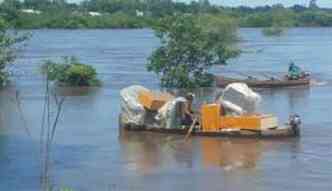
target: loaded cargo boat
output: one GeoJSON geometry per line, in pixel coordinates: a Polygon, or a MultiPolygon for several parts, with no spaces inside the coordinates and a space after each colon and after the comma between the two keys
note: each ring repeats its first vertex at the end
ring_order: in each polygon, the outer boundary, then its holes
{"type": "Polygon", "coordinates": [[[191,124],[182,125],[182,116],[183,108],[187,100],[182,97],[175,97],[167,93],[154,92],[141,86],[133,86],[126,88],[121,91],[121,112],[119,120],[121,130],[134,131],[145,131],[170,134],[178,134],[198,136],[231,137],[279,138],[286,137],[295,137],[299,136],[301,122],[300,117],[296,115],[292,115],[284,126],[279,125],[278,118],[271,114],[261,114],[253,112],[256,102],[261,98],[257,94],[250,89],[244,84],[230,84],[224,91],[221,98],[216,99],[215,103],[205,103],[200,105],[196,117],[191,124]],[[237,104],[235,100],[240,101],[237,104]]]}

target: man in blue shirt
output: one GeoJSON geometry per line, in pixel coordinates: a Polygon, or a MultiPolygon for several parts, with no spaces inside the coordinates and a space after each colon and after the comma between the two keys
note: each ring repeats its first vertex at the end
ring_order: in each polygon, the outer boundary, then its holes
{"type": "Polygon", "coordinates": [[[288,73],[288,79],[291,80],[296,80],[300,79],[302,75],[302,71],[300,67],[296,66],[294,62],[292,61],[289,66],[288,73]]]}

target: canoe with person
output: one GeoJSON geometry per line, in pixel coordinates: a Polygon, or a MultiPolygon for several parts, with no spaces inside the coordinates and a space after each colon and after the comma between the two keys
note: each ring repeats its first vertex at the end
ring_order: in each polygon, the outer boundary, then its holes
{"type": "Polygon", "coordinates": [[[310,86],[311,81],[310,74],[311,73],[303,71],[299,66],[298,66],[293,62],[292,61],[289,65],[288,72],[284,77],[280,78],[274,76],[264,75],[268,77],[268,79],[263,80],[253,76],[247,75],[247,79],[237,79],[229,77],[220,76],[216,76],[215,78],[217,87],[221,87],[223,88],[230,84],[238,82],[247,84],[249,87],[260,88],[278,88],[287,87],[306,86],[310,86]]]}

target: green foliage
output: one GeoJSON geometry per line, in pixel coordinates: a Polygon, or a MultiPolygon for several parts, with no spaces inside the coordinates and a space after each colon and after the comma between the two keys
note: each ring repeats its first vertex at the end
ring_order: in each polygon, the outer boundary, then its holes
{"type": "Polygon", "coordinates": [[[59,85],[74,86],[99,86],[100,82],[97,78],[97,73],[95,69],[91,66],[89,65],[81,64],[76,58],[72,57],[65,57],[62,63],[57,63],[49,60],[45,62],[42,66],[42,73],[46,74],[49,80],[57,82],[59,85]]]}
{"type": "Polygon", "coordinates": [[[268,27],[277,26],[281,27],[306,26],[332,26],[332,9],[321,9],[315,6],[307,7],[296,5],[290,8],[286,8],[279,4],[271,6],[258,7],[254,8],[242,6],[234,8],[229,8],[210,4],[208,0],[194,1],[187,3],[169,0],[85,0],[78,4],[73,3],[69,3],[64,0],[26,0],[22,1],[16,0],[5,0],[0,7],[0,14],[12,26],[19,28],[67,28],[71,29],[82,28],[132,28],[151,27],[158,19],[170,16],[181,15],[190,15],[209,14],[218,15],[223,14],[231,17],[239,23],[241,27],[268,27]],[[35,14],[23,13],[20,9],[32,9],[41,11],[41,14],[35,14]],[[102,16],[88,16],[90,11],[102,13],[102,16]],[[144,16],[137,16],[137,11],[142,12],[144,16]]]}
{"type": "Polygon", "coordinates": [[[323,11],[306,11],[302,14],[297,16],[297,25],[300,26],[322,26],[326,27],[328,26],[332,26],[332,15],[331,13],[327,13],[323,11]]]}
{"type": "Polygon", "coordinates": [[[29,37],[26,35],[21,35],[17,34],[14,32],[9,32],[7,23],[0,17],[0,87],[4,86],[6,83],[8,78],[8,74],[6,70],[6,67],[14,62],[17,56],[17,53],[20,47],[20,43],[26,40],[29,37]]]}
{"type": "Polygon", "coordinates": [[[47,188],[46,191],[74,191],[74,190],[68,187],[54,188],[56,187],[49,187],[51,188],[47,188]]]}
{"type": "Polygon", "coordinates": [[[60,191],[75,191],[73,189],[69,188],[61,188],[60,191]]]}
{"type": "Polygon", "coordinates": [[[284,28],[275,26],[271,26],[273,27],[264,28],[262,31],[265,36],[281,36],[284,32],[284,28]]]}
{"type": "Polygon", "coordinates": [[[28,14],[20,13],[17,20],[13,23],[12,23],[15,27],[20,28],[28,29],[39,28],[61,28],[68,29],[91,28],[142,28],[147,26],[148,19],[143,17],[144,18],[139,18],[134,16],[130,16],[120,12],[111,15],[95,16],[82,15],[78,14],[77,15],[67,14],[60,14],[46,13],[39,15],[28,14]]]}
{"type": "Polygon", "coordinates": [[[184,16],[168,17],[161,20],[157,26],[155,26],[156,36],[160,38],[161,42],[161,46],[151,54],[147,65],[147,69],[159,75],[162,87],[191,88],[205,86],[211,86],[213,82],[213,76],[207,72],[214,65],[226,64],[227,60],[238,55],[239,51],[233,46],[237,38],[236,33],[236,28],[232,21],[228,18],[224,16],[218,16],[204,15],[199,17],[193,16],[184,16]]]}

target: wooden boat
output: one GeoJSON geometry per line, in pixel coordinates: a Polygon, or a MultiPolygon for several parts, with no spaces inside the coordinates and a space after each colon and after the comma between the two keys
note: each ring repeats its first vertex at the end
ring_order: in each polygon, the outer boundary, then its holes
{"type": "Polygon", "coordinates": [[[119,125],[121,129],[132,131],[145,131],[170,134],[176,134],[200,136],[229,137],[240,137],[271,138],[294,137],[299,137],[301,121],[299,116],[294,115],[289,118],[287,125],[283,126],[279,126],[278,118],[270,114],[246,113],[242,112],[238,113],[230,112],[229,109],[233,107],[226,107],[221,103],[205,103],[200,106],[200,110],[194,118],[193,122],[189,122],[189,126],[183,125],[188,123],[183,121],[184,102],[181,98],[172,100],[172,102],[167,102],[168,99],[172,99],[167,95],[157,94],[151,91],[145,90],[141,90],[137,92],[137,98],[134,98],[132,106],[126,105],[126,102],[132,98],[127,98],[132,94],[124,94],[136,87],[130,87],[122,91],[124,97],[122,101],[122,111],[119,118],[119,125]],[[173,108],[174,109],[172,114],[167,113],[169,108],[173,108]],[[167,103],[171,105],[171,107],[160,108],[167,103]],[[141,104],[141,108],[134,107],[141,104]]]}
{"type": "Polygon", "coordinates": [[[287,78],[283,79],[276,79],[274,78],[266,80],[259,80],[255,78],[239,79],[229,78],[220,76],[216,76],[216,83],[217,87],[219,87],[223,88],[232,83],[244,83],[248,85],[249,87],[260,88],[277,88],[288,87],[305,86],[309,86],[310,84],[310,78],[308,78],[308,77],[296,80],[288,80],[287,78]]]}
{"type": "MultiPolygon", "coordinates": [[[[243,138],[283,138],[298,137],[299,135],[296,130],[290,127],[287,127],[283,128],[279,128],[263,131],[242,130],[211,132],[206,132],[202,131],[199,129],[194,129],[191,134],[193,136],[197,136],[218,137],[222,137],[243,138]]],[[[121,125],[122,130],[131,131],[141,132],[143,131],[159,133],[168,134],[186,135],[188,132],[189,128],[179,129],[168,129],[160,128],[145,126],[140,127],[128,125],[123,126],[121,125]]]]}

